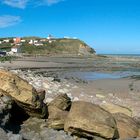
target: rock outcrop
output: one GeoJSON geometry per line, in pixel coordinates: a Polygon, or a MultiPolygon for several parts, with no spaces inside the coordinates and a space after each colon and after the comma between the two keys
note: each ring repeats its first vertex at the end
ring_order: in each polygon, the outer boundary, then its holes
{"type": "Polygon", "coordinates": [[[122,113],[117,113],[113,114],[113,115],[116,121],[117,125],[118,132],[119,134],[119,138],[121,139],[136,138],[138,135],[138,126],[134,119],[122,113]]]}
{"type": "Polygon", "coordinates": [[[2,70],[0,70],[0,90],[3,91],[3,94],[12,98],[18,105],[19,106],[25,110],[30,116],[34,116],[43,117],[45,116],[46,110],[44,103],[43,105],[43,100],[41,100],[37,92],[33,86],[31,85],[26,81],[22,79],[18,76],[8,71],[2,70]]]}
{"type": "Polygon", "coordinates": [[[62,94],[58,95],[58,96],[54,98],[55,99],[51,101],[48,105],[49,106],[55,106],[61,110],[66,111],[64,110],[69,110],[69,109],[71,105],[71,99],[66,95],[68,94],[62,94]]]}
{"type": "Polygon", "coordinates": [[[49,128],[52,128],[58,130],[64,129],[64,125],[66,117],[67,117],[68,113],[67,111],[60,110],[60,109],[54,106],[49,106],[48,109],[49,117],[47,123],[49,128]]]}
{"type": "Polygon", "coordinates": [[[108,112],[98,106],[91,103],[79,101],[75,102],[73,102],[70,111],[66,120],[65,121],[64,130],[73,134],[74,134],[86,137],[90,137],[94,138],[94,136],[98,136],[102,138],[109,139],[117,138],[118,137],[116,123],[112,115],[108,112]]]}
{"type": "Polygon", "coordinates": [[[58,129],[58,130],[60,129],[64,129],[64,126],[65,120],[68,114],[68,111],[71,105],[71,99],[66,95],[68,94],[61,94],[57,96],[54,100],[49,103],[48,108],[48,112],[49,116],[48,121],[47,120],[48,126],[49,128],[58,129]]]}
{"type": "Polygon", "coordinates": [[[132,117],[132,111],[129,109],[123,106],[118,105],[109,103],[105,103],[100,106],[109,112],[113,114],[114,113],[122,113],[127,115],[131,117],[132,117]]]}

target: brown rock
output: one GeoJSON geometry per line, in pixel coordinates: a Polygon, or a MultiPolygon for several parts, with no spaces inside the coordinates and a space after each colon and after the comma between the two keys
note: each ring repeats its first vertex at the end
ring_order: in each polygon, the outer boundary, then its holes
{"type": "Polygon", "coordinates": [[[49,128],[58,129],[58,130],[63,129],[64,129],[64,123],[66,118],[68,114],[68,112],[67,111],[63,111],[58,108],[55,106],[48,106],[48,111],[49,115],[48,122],[47,123],[49,128]]]}
{"type": "Polygon", "coordinates": [[[134,119],[124,114],[120,113],[117,113],[113,114],[113,115],[116,121],[119,135],[120,139],[134,138],[138,136],[138,126],[134,119]]]}
{"type": "Polygon", "coordinates": [[[55,106],[61,110],[64,110],[62,111],[67,110],[70,108],[71,104],[71,99],[66,95],[68,94],[61,94],[57,96],[54,100],[49,103],[49,106],[55,106]]]}
{"type": "Polygon", "coordinates": [[[29,84],[26,80],[24,80],[18,76],[8,71],[2,70],[0,70],[0,90],[4,91],[3,93],[7,95],[8,96],[12,97],[13,100],[22,108],[31,116],[35,116],[42,117],[46,114],[43,114],[42,113],[42,107],[44,111],[43,112],[44,113],[46,112],[45,106],[43,105],[43,101],[41,101],[39,97],[37,92],[33,86],[29,84]]]}
{"type": "Polygon", "coordinates": [[[122,113],[127,115],[131,117],[132,115],[132,111],[126,107],[114,104],[109,103],[105,103],[100,106],[109,112],[112,113],[122,113]]]}
{"type": "Polygon", "coordinates": [[[82,136],[86,137],[90,137],[94,138],[94,136],[98,136],[99,137],[108,139],[117,138],[117,130],[115,121],[111,114],[100,107],[91,103],[79,101],[77,102],[73,102],[72,105],[71,109],[65,121],[64,128],[65,131],[70,132],[73,134],[82,136]]]}

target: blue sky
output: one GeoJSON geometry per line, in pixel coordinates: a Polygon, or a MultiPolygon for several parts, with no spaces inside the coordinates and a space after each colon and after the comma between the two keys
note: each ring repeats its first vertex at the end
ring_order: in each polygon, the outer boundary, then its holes
{"type": "Polygon", "coordinates": [[[140,53],[140,0],[0,0],[0,37],[15,36],[36,36],[47,37],[49,33],[56,37],[70,36],[71,37],[77,37],[83,40],[87,43],[97,51],[97,53],[140,53]]]}

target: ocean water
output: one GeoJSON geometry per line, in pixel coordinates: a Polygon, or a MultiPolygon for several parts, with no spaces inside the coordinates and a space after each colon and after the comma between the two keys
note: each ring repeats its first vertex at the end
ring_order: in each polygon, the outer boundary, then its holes
{"type": "Polygon", "coordinates": [[[140,57],[140,54],[101,54],[99,55],[112,56],[125,57],[140,57]]]}

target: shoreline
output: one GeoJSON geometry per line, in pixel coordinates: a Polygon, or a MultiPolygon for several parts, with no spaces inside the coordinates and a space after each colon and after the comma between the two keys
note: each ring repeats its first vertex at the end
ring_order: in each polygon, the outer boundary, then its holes
{"type": "MultiPolygon", "coordinates": [[[[21,58],[10,63],[8,62],[4,63],[0,63],[0,67],[14,71],[20,76],[27,80],[28,78],[32,80],[33,85],[39,81],[44,81],[44,78],[50,77],[55,78],[56,82],[63,80],[66,82],[62,83],[63,87],[60,91],[66,92],[71,96],[73,96],[74,100],[82,100],[91,102],[99,104],[102,102],[109,102],[114,103],[119,105],[128,106],[134,110],[134,116],[140,116],[140,111],[137,106],[140,105],[137,101],[140,97],[139,93],[140,89],[139,87],[140,83],[139,72],[140,58],[127,58],[123,57],[119,58],[117,57],[104,57],[106,58],[98,57],[91,58],[85,57],[86,58],[77,57],[71,58],[69,57],[64,59],[64,57],[45,57],[21,58]],[[83,79],[77,74],[73,75],[68,73],[77,73],[90,73],[88,76],[93,73],[102,74],[98,77],[96,74],[92,76],[97,76],[97,78],[87,81],[87,79],[83,79]],[[117,78],[109,78],[107,77],[115,73],[118,73],[117,78]],[[70,94],[67,88],[64,83],[69,83],[71,89],[70,94]],[[30,75],[37,75],[38,78],[30,77],[30,75]],[[106,78],[102,78],[103,74],[107,74],[106,78]],[[135,76],[135,71],[139,73],[135,76]],[[29,74],[29,77],[25,76],[29,74]],[[127,75],[127,71],[129,74],[127,75]],[[121,72],[121,76],[119,75],[121,72]],[[19,74],[18,72],[19,69],[19,74]]],[[[59,92],[59,88],[61,82],[56,84],[55,82],[48,81],[52,84],[51,88],[58,87],[58,89],[54,92],[59,92]]],[[[39,87],[40,85],[36,85],[35,89],[36,88],[42,88],[44,87],[39,87]]],[[[51,94],[51,89],[49,91],[51,94]]]]}
{"type": "MultiPolygon", "coordinates": [[[[18,64],[16,63],[17,61],[11,63],[11,69],[5,62],[3,69],[9,69],[13,73],[25,80],[31,85],[38,91],[44,91],[45,95],[43,101],[44,104],[48,106],[58,95],[62,95],[66,94],[70,99],[73,103],[77,101],[83,101],[88,104],[92,103],[92,105],[98,105],[102,108],[108,105],[112,107],[116,110],[121,108],[121,114],[124,111],[133,119],[136,121],[137,125],[139,125],[140,111],[139,107],[140,105],[139,98],[140,100],[140,89],[139,85],[140,85],[139,75],[129,75],[124,78],[124,73],[129,71],[132,65],[133,60],[127,65],[129,59],[122,59],[118,61],[118,59],[107,58],[106,60],[102,59],[94,59],[94,63],[92,59],[71,58],[63,60],[62,58],[58,59],[54,58],[49,58],[43,62],[38,62],[30,61],[28,64],[30,67],[26,69],[25,67],[23,68],[19,67],[19,63],[23,67],[22,63],[25,62],[20,60],[18,64]],[[77,73],[75,75],[69,74],[74,72],[85,73],[89,73],[89,77],[91,73],[96,73],[97,75],[91,75],[93,76],[97,76],[97,78],[90,80],[80,78],[82,77],[77,77],[77,73]],[[123,61],[121,77],[114,78],[109,78],[108,76],[115,73],[120,74],[119,66],[123,61]],[[31,65],[35,65],[35,63],[40,64],[35,68],[31,68],[31,65]],[[41,64],[42,65],[46,64],[48,68],[40,68],[41,64]],[[108,75],[104,78],[101,76],[106,73],[108,75]],[[14,68],[16,64],[18,65],[17,69],[14,68]],[[91,66],[90,70],[87,66],[91,66]],[[70,66],[75,66],[75,70],[73,67],[70,66]],[[100,76],[103,78],[99,79],[100,76]],[[83,64],[86,62],[85,66],[83,64]],[[125,69],[128,71],[123,71],[125,69]],[[100,73],[101,75],[98,75],[100,73]]],[[[35,128],[32,128],[32,120],[38,123],[43,121],[43,131],[45,128],[45,134],[48,135],[52,134],[53,135],[57,135],[61,137],[65,136],[67,139],[74,140],[77,138],[72,137],[62,130],[61,133],[52,129],[46,127],[45,122],[49,120],[38,119],[34,118],[29,118],[21,124],[18,124],[17,127],[21,126],[18,133],[13,135],[15,126],[13,126],[13,129],[8,132],[11,133],[11,137],[13,136],[17,137],[27,133],[27,137],[33,138],[30,131],[42,126],[35,126],[35,128]],[[30,128],[29,132],[25,129],[26,127],[30,128]]],[[[138,70],[137,66],[132,68],[130,72],[134,73],[134,70],[138,70]]],[[[41,130],[34,133],[41,133],[41,130]]],[[[83,140],[80,137],[79,140],[83,140]]],[[[27,63],[25,64],[27,67],[27,63]]]]}

